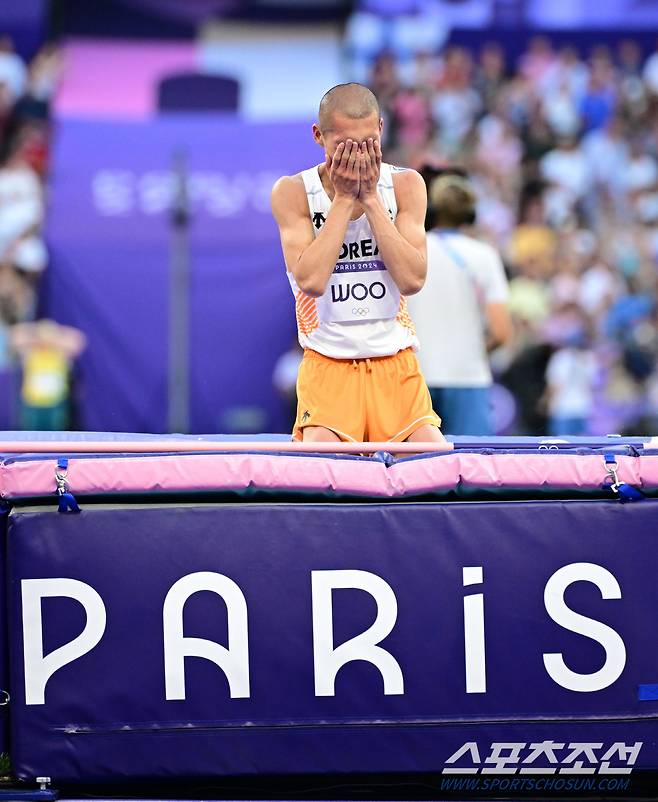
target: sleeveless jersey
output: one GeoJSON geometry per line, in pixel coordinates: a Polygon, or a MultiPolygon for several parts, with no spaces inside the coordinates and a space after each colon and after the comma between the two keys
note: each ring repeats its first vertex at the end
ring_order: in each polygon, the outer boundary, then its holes
{"type": "MultiPolygon", "coordinates": [[[[302,348],[309,348],[329,357],[340,359],[368,358],[392,355],[411,346],[416,351],[418,344],[413,324],[408,314],[406,298],[401,295],[381,258],[365,212],[360,218],[349,222],[338,259],[324,294],[317,298],[306,295],[298,287],[292,274],[288,270],[288,276],[295,299],[299,341],[302,348]]],[[[331,206],[331,201],[323,187],[317,166],[302,172],[314,232],[317,237],[331,206]]],[[[398,214],[392,176],[393,167],[382,162],[378,187],[379,195],[393,222],[398,214]]]]}

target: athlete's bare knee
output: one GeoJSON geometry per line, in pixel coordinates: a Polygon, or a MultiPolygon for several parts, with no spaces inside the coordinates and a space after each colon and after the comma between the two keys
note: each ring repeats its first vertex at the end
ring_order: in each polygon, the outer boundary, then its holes
{"type": "Polygon", "coordinates": [[[308,426],[303,429],[303,442],[340,442],[340,437],[331,430],[321,426],[308,426]]]}
{"type": "MultiPolygon", "coordinates": [[[[447,450],[453,447],[446,439],[439,428],[432,424],[424,424],[416,430],[407,438],[405,442],[434,443],[440,443],[445,444],[447,450]]],[[[395,454],[396,458],[401,457],[417,456],[419,454],[428,452],[413,452],[415,453],[395,454]]]]}
{"type": "Polygon", "coordinates": [[[412,433],[406,440],[406,442],[436,442],[447,443],[446,439],[439,428],[437,426],[430,424],[424,424],[412,433]]]}

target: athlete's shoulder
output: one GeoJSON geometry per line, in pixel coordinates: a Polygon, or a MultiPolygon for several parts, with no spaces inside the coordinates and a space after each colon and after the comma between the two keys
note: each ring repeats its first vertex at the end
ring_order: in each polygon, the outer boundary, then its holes
{"type": "Polygon", "coordinates": [[[294,212],[302,208],[305,201],[305,189],[302,174],[301,172],[293,175],[285,175],[280,177],[273,185],[271,195],[271,203],[273,212],[276,217],[282,216],[290,211],[294,212]]]}
{"type": "Polygon", "coordinates": [[[389,165],[391,172],[391,176],[399,210],[403,210],[412,208],[420,210],[426,206],[427,200],[427,193],[425,183],[421,175],[415,170],[411,168],[400,167],[395,165],[389,165]]]}
{"type": "Polygon", "coordinates": [[[418,173],[413,168],[397,165],[390,163],[383,163],[390,169],[391,173],[395,175],[407,173],[418,173]]]}
{"type": "Polygon", "coordinates": [[[403,167],[395,165],[388,165],[391,172],[391,177],[396,190],[400,189],[415,193],[419,192],[426,196],[425,182],[420,173],[412,168],[403,167]]]}
{"type": "Polygon", "coordinates": [[[284,175],[277,179],[272,188],[272,194],[288,193],[293,192],[299,192],[299,190],[304,188],[304,184],[302,172],[291,175],[284,175]]]}

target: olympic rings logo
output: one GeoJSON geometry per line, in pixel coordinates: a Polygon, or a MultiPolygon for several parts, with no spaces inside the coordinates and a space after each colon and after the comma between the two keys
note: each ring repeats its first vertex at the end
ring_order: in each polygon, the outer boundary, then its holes
{"type": "Polygon", "coordinates": [[[364,316],[370,312],[369,308],[365,308],[359,307],[357,308],[353,308],[352,310],[352,314],[356,316],[364,316]]]}

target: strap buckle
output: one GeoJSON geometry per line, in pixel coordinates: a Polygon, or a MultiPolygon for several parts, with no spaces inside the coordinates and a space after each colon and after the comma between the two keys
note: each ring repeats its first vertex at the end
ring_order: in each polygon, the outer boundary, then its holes
{"type": "Polygon", "coordinates": [[[59,458],[55,471],[56,494],[58,497],[58,512],[63,513],[71,512],[74,513],[79,513],[80,509],[74,496],[70,491],[67,477],[68,471],[68,459],[64,458],[59,458]]]}
{"type": "MultiPolygon", "coordinates": [[[[617,470],[618,466],[615,455],[612,453],[605,453],[604,457],[607,477],[611,480],[607,485],[615,494],[619,494],[619,489],[622,484],[619,479],[617,470]]],[[[603,483],[607,483],[605,479],[603,483]]]]}
{"type": "Polygon", "coordinates": [[[642,500],[647,497],[642,491],[626,482],[620,480],[618,474],[618,465],[614,453],[605,453],[606,476],[611,480],[608,484],[604,479],[604,486],[609,487],[618,499],[622,502],[632,502],[642,500]]]}
{"type": "Polygon", "coordinates": [[[62,495],[68,491],[67,475],[67,471],[62,471],[56,470],[55,473],[56,488],[56,492],[58,495],[62,495]]]}
{"type": "Polygon", "coordinates": [[[615,493],[618,494],[621,483],[619,480],[615,462],[615,466],[609,467],[607,469],[607,474],[612,480],[609,485],[610,489],[615,493]]]}

